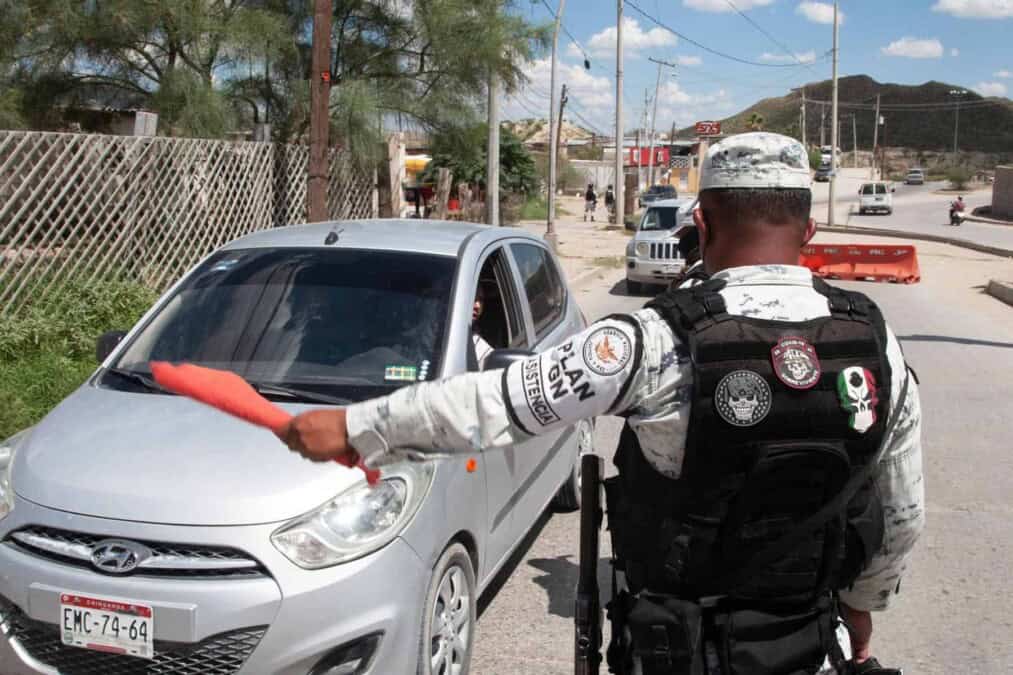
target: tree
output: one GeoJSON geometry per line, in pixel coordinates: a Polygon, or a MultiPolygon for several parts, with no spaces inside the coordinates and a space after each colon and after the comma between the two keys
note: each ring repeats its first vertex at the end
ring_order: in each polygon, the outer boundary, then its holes
{"type": "MultiPolygon", "coordinates": [[[[460,132],[445,133],[434,137],[432,159],[421,176],[422,181],[435,182],[439,168],[447,168],[452,172],[454,184],[464,181],[484,187],[486,182],[486,151],[487,125],[479,124],[460,132]]],[[[534,161],[518,137],[507,128],[502,127],[500,139],[500,192],[528,195],[537,192],[539,185],[538,173],[534,161]]]]}

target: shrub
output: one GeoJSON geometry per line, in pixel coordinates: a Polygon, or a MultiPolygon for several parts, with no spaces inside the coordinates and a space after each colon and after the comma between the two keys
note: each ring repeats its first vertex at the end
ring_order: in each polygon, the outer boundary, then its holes
{"type": "Polygon", "coordinates": [[[965,190],[972,177],[970,170],[964,167],[955,166],[948,169],[946,173],[946,177],[953,189],[958,190],[965,190]]]}

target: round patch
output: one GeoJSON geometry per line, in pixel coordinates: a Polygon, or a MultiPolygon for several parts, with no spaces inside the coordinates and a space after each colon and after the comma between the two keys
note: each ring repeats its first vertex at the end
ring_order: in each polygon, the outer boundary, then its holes
{"type": "Polygon", "coordinates": [[[818,383],[821,375],[821,367],[814,346],[804,339],[797,337],[784,337],[778,341],[771,351],[771,358],[775,376],[788,387],[801,390],[810,389],[818,383]]]}
{"type": "Polygon", "coordinates": [[[716,388],[714,399],[717,412],[727,422],[735,426],[744,427],[753,426],[761,422],[770,413],[772,397],[770,386],[759,374],[748,370],[736,370],[723,377],[716,388]]]}
{"type": "Polygon", "coordinates": [[[629,361],[633,353],[632,343],[628,335],[619,329],[611,326],[604,326],[591,333],[584,345],[582,355],[585,363],[591,371],[603,376],[611,376],[621,371],[629,361]]]}

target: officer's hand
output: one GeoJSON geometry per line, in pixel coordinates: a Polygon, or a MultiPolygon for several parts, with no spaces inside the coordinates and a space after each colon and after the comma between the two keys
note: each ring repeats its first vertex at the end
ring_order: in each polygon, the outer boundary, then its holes
{"type": "Polygon", "coordinates": [[[294,417],[277,435],[290,449],[313,461],[348,460],[354,451],[348,446],[345,409],[328,409],[310,411],[294,417]]]}
{"type": "Polygon", "coordinates": [[[840,613],[848,628],[852,647],[853,659],[856,663],[860,663],[870,658],[870,646],[873,627],[870,612],[853,609],[842,602],[840,606],[840,613]]]}

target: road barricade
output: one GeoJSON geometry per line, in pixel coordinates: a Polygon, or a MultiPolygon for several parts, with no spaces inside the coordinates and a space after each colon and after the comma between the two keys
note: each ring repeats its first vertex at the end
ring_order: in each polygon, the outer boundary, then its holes
{"type": "Polygon", "coordinates": [[[816,275],[829,279],[886,281],[896,283],[917,283],[920,279],[920,270],[917,259],[916,247],[909,245],[820,244],[819,244],[813,244],[803,247],[798,264],[809,268],[816,275]]]}

